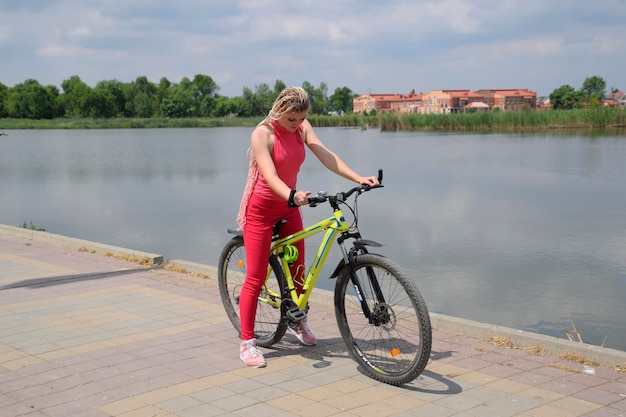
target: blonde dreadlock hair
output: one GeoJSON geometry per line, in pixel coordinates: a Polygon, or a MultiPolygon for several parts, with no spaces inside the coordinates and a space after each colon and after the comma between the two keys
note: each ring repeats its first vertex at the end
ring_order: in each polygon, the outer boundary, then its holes
{"type": "MultiPolygon", "coordinates": [[[[263,126],[270,127],[273,122],[279,119],[284,115],[291,112],[301,113],[309,110],[311,106],[310,100],[308,95],[304,89],[300,87],[288,87],[283,89],[274,102],[268,114],[257,126],[263,126]]],[[[245,217],[248,204],[253,189],[257,181],[259,172],[258,167],[251,148],[248,149],[249,165],[248,177],[240,205],[237,221],[238,226],[242,231],[246,221],[245,217]]]]}
{"type": "Polygon", "coordinates": [[[300,87],[287,87],[279,94],[268,114],[258,125],[269,125],[274,121],[280,119],[284,114],[292,112],[301,113],[309,110],[311,105],[309,97],[305,90],[300,87]]]}

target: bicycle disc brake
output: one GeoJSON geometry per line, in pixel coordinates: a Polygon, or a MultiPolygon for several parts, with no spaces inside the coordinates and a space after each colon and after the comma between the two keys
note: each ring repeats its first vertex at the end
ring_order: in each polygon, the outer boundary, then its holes
{"type": "Polygon", "coordinates": [[[390,329],[395,328],[397,319],[393,310],[391,306],[386,303],[377,303],[374,307],[372,311],[372,315],[370,321],[373,325],[377,326],[383,326],[390,329]]]}

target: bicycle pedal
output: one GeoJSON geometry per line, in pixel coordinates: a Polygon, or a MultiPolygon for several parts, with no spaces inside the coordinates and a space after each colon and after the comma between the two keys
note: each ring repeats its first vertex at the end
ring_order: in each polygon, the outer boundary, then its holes
{"type": "Polygon", "coordinates": [[[301,321],[307,317],[307,312],[304,310],[297,307],[293,307],[286,310],[285,317],[290,327],[295,327],[301,321]]]}

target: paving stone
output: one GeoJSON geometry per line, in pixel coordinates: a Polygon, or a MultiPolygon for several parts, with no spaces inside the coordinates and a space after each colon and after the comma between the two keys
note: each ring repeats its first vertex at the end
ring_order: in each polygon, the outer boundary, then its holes
{"type": "Polygon", "coordinates": [[[387,386],[364,375],[347,351],[337,329],[332,307],[312,301],[310,324],[320,341],[313,347],[303,347],[291,335],[265,351],[268,367],[261,369],[246,369],[238,356],[238,336],[224,313],[215,278],[202,279],[173,271],[142,267],[127,261],[0,233],[0,416],[121,417],[181,417],[234,415],[277,416],[403,416],[426,415],[430,417],[467,416],[626,416],[626,374],[604,367],[594,367],[595,374],[584,373],[583,365],[569,362],[556,356],[532,354],[524,350],[495,346],[487,341],[434,328],[432,359],[420,378],[402,387],[387,386]]]}

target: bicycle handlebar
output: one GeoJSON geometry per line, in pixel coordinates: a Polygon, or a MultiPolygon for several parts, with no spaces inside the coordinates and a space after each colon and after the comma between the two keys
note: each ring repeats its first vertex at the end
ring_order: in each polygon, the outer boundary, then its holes
{"type": "Polygon", "coordinates": [[[319,191],[316,196],[311,196],[307,197],[308,203],[307,203],[310,207],[314,207],[321,203],[323,203],[330,200],[332,205],[333,202],[342,202],[349,198],[353,193],[358,192],[358,194],[368,191],[374,188],[379,188],[383,187],[382,183],[383,175],[383,170],[379,168],[378,173],[378,179],[379,185],[373,187],[367,184],[361,184],[347,191],[341,192],[334,195],[329,195],[324,191],[319,191]]]}

